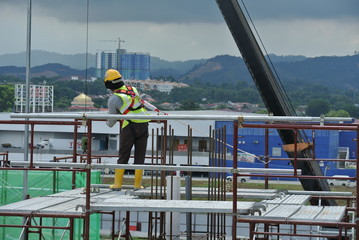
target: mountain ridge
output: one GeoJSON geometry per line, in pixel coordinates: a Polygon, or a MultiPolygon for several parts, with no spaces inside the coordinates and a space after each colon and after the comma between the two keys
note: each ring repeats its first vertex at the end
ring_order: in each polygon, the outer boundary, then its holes
{"type": "MultiPolygon", "coordinates": [[[[330,84],[334,86],[341,87],[346,86],[346,87],[355,89],[359,88],[359,82],[357,79],[359,75],[359,54],[356,55],[340,57],[335,56],[331,57],[299,58],[295,61],[286,61],[272,62],[275,69],[272,70],[282,82],[297,81],[304,81],[323,84],[330,84]]],[[[247,68],[245,63],[242,58],[226,55],[222,55],[210,59],[206,62],[194,68],[189,72],[180,77],[179,81],[190,84],[196,82],[208,83],[212,84],[221,83],[234,83],[238,81],[253,82],[249,71],[247,68]]]]}
{"type": "MultiPolygon", "coordinates": [[[[297,81],[306,81],[314,83],[337,85],[338,87],[359,88],[359,81],[356,80],[359,75],[359,54],[347,56],[327,56],[311,58],[307,58],[304,56],[278,56],[271,54],[267,57],[275,67],[274,71],[282,82],[297,81]]],[[[165,79],[169,77],[173,77],[178,81],[190,84],[197,82],[201,82],[207,84],[234,83],[240,81],[244,81],[249,83],[253,83],[251,76],[247,68],[245,63],[241,57],[226,55],[221,55],[208,59],[203,59],[171,62],[155,57],[151,57],[151,78],[156,79],[156,78],[165,79]]],[[[73,66],[60,63],[48,63],[41,65],[34,64],[41,61],[33,61],[34,66],[31,70],[32,77],[39,77],[43,75],[49,77],[60,77],[79,76],[81,80],[87,76],[91,77],[96,75],[96,70],[91,64],[87,71],[84,69],[77,69],[73,66]]],[[[73,59],[77,60],[85,55],[73,55],[64,57],[64,55],[50,53],[43,51],[37,52],[35,49],[33,57],[35,59],[43,54],[41,58],[43,62],[50,61],[55,61],[57,56],[58,61],[68,61],[65,59],[73,59]],[[47,54],[53,55],[48,59],[46,58],[47,54]]],[[[0,71],[0,75],[8,75],[25,78],[25,66],[0,66],[0,71]]],[[[0,55],[0,65],[4,62],[4,56],[10,55],[0,55]]],[[[17,53],[16,57],[21,56],[17,53]]]]}

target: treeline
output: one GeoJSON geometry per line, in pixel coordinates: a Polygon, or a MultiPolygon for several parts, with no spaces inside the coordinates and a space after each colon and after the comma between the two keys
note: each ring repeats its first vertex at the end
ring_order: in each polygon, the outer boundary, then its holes
{"type": "MultiPolygon", "coordinates": [[[[328,114],[332,116],[344,116],[359,117],[359,108],[355,106],[356,98],[359,98],[355,89],[350,90],[345,88],[341,89],[316,83],[312,85],[310,82],[294,81],[285,82],[284,88],[292,104],[295,109],[306,109],[306,115],[311,116],[319,116],[322,114],[328,114]]],[[[158,105],[165,102],[172,103],[178,103],[186,110],[192,110],[199,109],[199,104],[206,103],[246,102],[263,105],[261,97],[254,84],[243,81],[239,81],[233,84],[231,83],[204,84],[199,82],[194,83],[187,88],[174,88],[170,94],[154,91],[141,91],[156,100],[155,104],[158,105]]],[[[98,79],[93,82],[85,82],[77,80],[70,80],[66,81],[55,78],[38,77],[31,79],[31,84],[45,84],[54,86],[54,102],[56,111],[63,111],[70,106],[72,99],[81,93],[91,96],[97,108],[107,107],[107,98],[99,97],[108,94],[108,90],[104,87],[102,79],[98,79]]],[[[14,84],[25,82],[15,77],[0,76],[0,111],[12,111],[14,100],[14,84]]]]}
{"type": "Polygon", "coordinates": [[[234,84],[225,83],[220,85],[206,84],[196,83],[187,88],[174,88],[170,94],[163,93],[156,91],[149,91],[145,92],[150,95],[152,98],[156,99],[158,104],[166,102],[172,103],[193,101],[195,103],[208,103],[229,102],[227,101],[237,102],[261,103],[261,99],[259,94],[254,85],[250,85],[244,82],[238,82],[234,84]]]}

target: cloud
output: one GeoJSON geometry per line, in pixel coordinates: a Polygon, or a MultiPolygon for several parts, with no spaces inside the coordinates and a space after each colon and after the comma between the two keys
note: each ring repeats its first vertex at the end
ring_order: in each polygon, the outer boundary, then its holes
{"type": "MultiPolygon", "coordinates": [[[[167,23],[218,22],[223,21],[215,0],[183,0],[179,1],[167,0],[82,0],[65,0],[59,1],[37,0],[32,2],[32,6],[34,13],[43,16],[54,17],[62,21],[68,21],[85,22],[87,18],[87,3],[89,3],[89,20],[92,22],[112,22],[117,21],[140,22],[167,23]]],[[[338,18],[351,16],[359,19],[359,0],[303,0],[299,1],[279,0],[272,0],[268,1],[258,0],[238,0],[243,9],[247,9],[254,18],[269,19],[317,18],[338,18]]],[[[1,0],[0,6],[4,6],[25,7],[27,1],[21,0],[1,0]]]]}
{"type": "Polygon", "coordinates": [[[345,19],[338,20],[312,19],[283,21],[275,20],[268,21],[262,20],[257,22],[257,27],[266,48],[269,53],[275,53],[281,55],[304,55],[308,57],[342,55],[350,55],[359,49],[359,42],[354,41],[352,40],[359,39],[359,31],[353,31],[353,29],[359,29],[359,23],[347,18],[345,19]]]}
{"type": "MultiPolygon", "coordinates": [[[[94,22],[112,22],[116,21],[137,22],[171,23],[208,22],[218,22],[220,19],[220,13],[215,2],[211,0],[183,0],[179,1],[161,0],[105,0],[101,1],[95,0],[89,0],[89,21],[94,22]]],[[[59,1],[37,0],[32,2],[33,13],[43,16],[54,17],[62,21],[68,21],[85,22],[87,19],[87,0],[65,0],[59,1]]],[[[0,6],[11,6],[15,7],[22,6],[26,6],[26,1],[20,0],[2,0],[0,6]]]]}
{"type": "MultiPolygon", "coordinates": [[[[239,52],[221,14],[215,0],[89,0],[89,22],[88,27],[89,53],[95,53],[97,49],[106,50],[114,50],[117,46],[116,40],[120,38],[126,41],[121,45],[131,52],[147,52],[154,56],[169,60],[179,60],[207,58],[222,54],[239,55],[239,52]],[[115,42],[101,42],[101,40],[111,40],[115,42]]],[[[303,0],[299,1],[281,0],[238,0],[243,10],[247,9],[269,53],[273,53],[282,55],[299,54],[308,56],[343,55],[352,54],[359,49],[358,41],[359,21],[359,0],[303,0]]],[[[87,0],[64,0],[60,1],[38,0],[32,0],[32,49],[37,49],[67,54],[84,53],[86,49],[86,38],[87,0]]],[[[17,53],[25,50],[27,1],[21,0],[0,0],[0,54],[7,53],[17,53]]]]}
{"type": "MultiPolygon", "coordinates": [[[[285,0],[273,0],[269,1],[253,0],[243,0],[247,9],[253,17],[263,19],[303,19],[307,18],[314,19],[331,19],[347,17],[352,17],[359,18],[359,1],[355,0],[308,0],[295,1],[285,0]]],[[[242,2],[242,0],[237,1],[242,2]]]]}

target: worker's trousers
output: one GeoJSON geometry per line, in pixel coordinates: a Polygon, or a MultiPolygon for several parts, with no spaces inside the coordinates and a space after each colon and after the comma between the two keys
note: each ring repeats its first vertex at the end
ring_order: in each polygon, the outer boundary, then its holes
{"type": "Polygon", "coordinates": [[[148,122],[142,123],[138,123],[130,122],[127,126],[121,129],[120,140],[120,148],[119,155],[118,164],[127,164],[129,160],[131,152],[132,147],[134,146],[134,164],[143,164],[145,160],[146,151],[147,145],[147,140],[149,135],[148,132],[148,122]]]}

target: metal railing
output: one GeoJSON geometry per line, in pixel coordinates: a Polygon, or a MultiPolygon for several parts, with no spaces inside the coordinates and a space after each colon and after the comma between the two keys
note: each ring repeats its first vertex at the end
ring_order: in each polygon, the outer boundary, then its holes
{"type": "MultiPolygon", "coordinates": [[[[39,119],[26,121],[20,120],[4,121],[0,124],[29,124],[31,128],[31,134],[35,133],[35,125],[47,124],[62,125],[74,125],[74,143],[77,138],[77,126],[86,124],[88,137],[88,150],[86,155],[78,154],[74,147],[72,158],[54,158],[54,162],[36,162],[33,158],[33,151],[30,152],[30,161],[10,161],[11,166],[3,164],[1,170],[25,170],[85,172],[87,176],[86,183],[86,202],[84,211],[81,217],[85,220],[84,238],[89,240],[89,233],[91,209],[90,195],[91,191],[91,169],[126,169],[130,170],[141,169],[161,172],[160,190],[161,194],[165,193],[162,171],[173,171],[200,172],[209,173],[208,182],[208,198],[214,201],[226,199],[225,174],[229,173],[233,174],[232,190],[233,198],[232,239],[237,239],[237,222],[244,222],[249,224],[249,234],[252,238],[256,235],[263,235],[267,236],[274,235],[296,235],[296,233],[287,234],[275,233],[266,231],[260,232],[255,230],[254,225],[264,224],[266,230],[269,222],[263,219],[257,218],[253,219],[238,215],[237,210],[238,195],[237,180],[238,176],[248,176],[263,177],[265,181],[265,188],[268,188],[269,178],[291,178],[326,179],[326,176],[315,176],[301,175],[302,173],[296,166],[301,159],[294,157],[293,169],[274,169],[268,168],[268,164],[264,164],[264,168],[238,168],[238,151],[233,152],[233,167],[227,167],[225,149],[227,145],[226,134],[226,129],[220,130],[210,130],[208,135],[211,140],[209,154],[210,166],[192,166],[191,147],[188,151],[188,166],[175,166],[173,160],[174,149],[170,147],[168,153],[165,146],[153,146],[151,153],[152,165],[125,165],[101,163],[101,156],[93,155],[91,149],[92,122],[109,119],[150,119],[154,121],[163,121],[166,125],[168,120],[208,120],[233,121],[233,141],[231,145],[234,149],[238,149],[238,128],[287,129],[338,130],[345,130],[358,131],[358,126],[354,124],[351,118],[300,117],[247,116],[229,116],[170,115],[166,116],[156,115],[138,117],[117,115],[108,115],[91,113],[75,114],[37,114],[32,113],[28,114],[11,114],[11,118],[20,118],[39,119]],[[72,119],[72,121],[47,121],[48,118],[55,119],[72,119]],[[247,123],[252,121],[264,123],[260,124],[247,123]],[[332,122],[347,122],[346,124],[336,123],[332,122]],[[66,160],[61,163],[57,160],[66,160]],[[76,159],[80,156],[81,160],[76,159]]],[[[226,234],[224,228],[215,226],[226,225],[222,215],[214,215],[209,215],[208,230],[214,234],[210,237],[218,237],[226,234]]],[[[169,125],[169,132],[166,126],[151,135],[168,137],[170,141],[174,134],[169,125]]],[[[354,223],[337,223],[335,226],[345,230],[354,227],[357,235],[359,220],[354,223]]],[[[280,224],[306,225],[302,222],[277,220],[273,223],[280,224]]],[[[320,195],[319,198],[339,199],[344,197],[348,200],[354,200],[348,196],[320,195]]],[[[157,237],[164,234],[164,224],[163,215],[159,214],[161,219],[157,237]]],[[[311,224],[319,226],[332,226],[332,223],[320,222],[312,222],[311,224]]],[[[358,217],[358,207],[351,208],[347,210],[354,212],[358,217]]],[[[189,146],[191,146],[191,128],[188,127],[189,146]]],[[[149,231],[150,237],[154,237],[156,233],[149,231]]],[[[30,144],[33,144],[33,135],[30,136],[30,144]]],[[[153,198],[161,198],[163,195],[154,195],[153,198]]],[[[312,237],[319,237],[320,234],[313,234],[312,237]]],[[[357,177],[353,177],[349,180],[357,180],[357,177]]],[[[320,159],[311,159],[316,162],[320,159]]],[[[167,141],[161,142],[166,145],[167,141]]],[[[156,222],[151,226],[159,224],[156,222]]],[[[157,192],[158,188],[152,191],[157,192]]],[[[359,192],[358,185],[356,191],[359,192]]],[[[69,216],[70,218],[79,216],[69,216]]]]}

